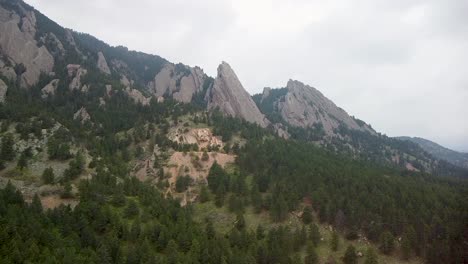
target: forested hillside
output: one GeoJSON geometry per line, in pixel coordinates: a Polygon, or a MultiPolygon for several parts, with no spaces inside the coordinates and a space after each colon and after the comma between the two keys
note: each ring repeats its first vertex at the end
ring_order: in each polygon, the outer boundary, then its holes
{"type": "Polygon", "coordinates": [[[0,0],[0,32],[11,34],[0,36],[0,90],[4,95],[0,103],[0,263],[281,263],[450,263],[466,263],[468,220],[468,188],[465,170],[436,159],[415,144],[380,135],[362,121],[353,118],[323,98],[323,104],[345,121],[338,122],[328,113],[321,113],[322,123],[301,127],[287,124],[275,104],[288,93],[287,89],[271,90],[268,96],[250,98],[228,63],[222,63],[215,78],[207,77],[200,68],[171,63],[160,57],[109,45],[89,35],[65,29],[21,1],[0,0]],[[20,57],[15,45],[23,47],[20,57]],[[259,107],[254,114],[244,109],[255,109],[259,107]]]}

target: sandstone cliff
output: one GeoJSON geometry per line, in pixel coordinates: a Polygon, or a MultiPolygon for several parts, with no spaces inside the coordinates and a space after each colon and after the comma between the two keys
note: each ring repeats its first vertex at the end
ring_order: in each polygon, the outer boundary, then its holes
{"type": "Polygon", "coordinates": [[[226,62],[222,62],[218,68],[218,73],[213,85],[208,91],[205,98],[207,102],[208,108],[210,110],[217,108],[226,115],[234,117],[238,117],[252,123],[255,123],[263,127],[267,126],[269,122],[257,107],[251,97],[245,89],[232,69],[226,62]]]}
{"type": "Polygon", "coordinates": [[[33,11],[27,11],[20,8],[21,14],[15,13],[0,7],[0,47],[3,54],[15,65],[21,64],[25,67],[20,73],[21,87],[27,87],[36,84],[39,79],[39,75],[43,72],[48,73],[52,71],[54,64],[54,59],[45,46],[39,46],[35,39],[36,27],[36,18],[33,11]]]}
{"type": "Polygon", "coordinates": [[[158,72],[153,81],[148,84],[148,89],[154,96],[158,97],[165,96],[172,97],[174,100],[186,103],[191,102],[193,95],[198,92],[202,91],[204,81],[206,77],[202,69],[198,67],[190,67],[180,64],[175,65],[171,63],[167,63],[159,73],[158,72]]]}
{"type": "Polygon", "coordinates": [[[373,132],[373,129],[366,124],[358,121],[350,116],[342,109],[337,106],[330,100],[324,96],[321,92],[314,88],[294,80],[289,80],[285,90],[274,98],[268,98],[274,96],[271,88],[265,88],[260,100],[260,104],[268,100],[271,105],[264,108],[271,109],[274,113],[279,115],[286,123],[292,126],[306,128],[311,127],[317,124],[321,124],[326,134],[329,135],[334,134],[334,129],[336,129],[342,124],[346,126],[350,129],[373,132]]]}

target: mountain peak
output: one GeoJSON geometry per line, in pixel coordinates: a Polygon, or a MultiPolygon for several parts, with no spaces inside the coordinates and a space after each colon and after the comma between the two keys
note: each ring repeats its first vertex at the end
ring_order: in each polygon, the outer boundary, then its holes
{"type": "Polygon", "coordinates": [[[226,115],[234,117],[240,117],[251,123],[255,123],[265,128],[269,123],[257,107],[250,95],[244,88],[237,76],[231,67],[227,62],[223,61],[218,67],[218,73],[213,85],[208,92],[206,98],[208,102],[208,109],[213,109],[217,108],[226,115]]]}

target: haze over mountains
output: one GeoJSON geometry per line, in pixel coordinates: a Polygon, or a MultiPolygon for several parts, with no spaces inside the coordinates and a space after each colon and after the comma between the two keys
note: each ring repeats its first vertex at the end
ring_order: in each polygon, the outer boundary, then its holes
{"type": "MultiPolygon", "coordinates": [[[[194,103],[202,106],[209,110],[220,110],[225,116],[238,117],[262,127],[269,127],[284,138],[301,139],[315,142],[333,151],[348,154],[356,158],[400,166],[408,169],[433,172],[444,170],[445,166],[416,146],[408,146],[378,133],[369,125],[358,119],[350,116],[316,89],[298,81],[288,81],[286,87],[278,90],[266,88],[263,93],[252,98],[245,89],[232,68],[225,61],[219,65],[217,77],[207,76],[201,68],[172,63],[158,56],[132,51],[120,46],[112,47],[94,37],[63,28],[27,7],[17,6],[12,1],[11,6],[17,13],[1,8],[0,13],[2,22],[0,43],[3,55],[1,69],[10,80],[18,82],[21,87],[28,88],[37,84],[43,85],[41,89],[44,98],[52,97],[68,80],[57,78],[57,74],[66,71],[69,81],[68,88],[90,94],[96,85],[95,69],[105,76],[119,80],[118,84],[110,80],[102,84],[105,88],[108,96],[121,90],[136,102],[143,104],[149,104],[151,100],[161,101],[168,98],[184,103],[194,103]]],[[[80,117],[86,121],[93,118],[86,107],[81,106],[75,117],[80,117]]],[[[105,104],[106,97],[99,97],[101,104],[105,104]]]]}
{"type": "MultiPolygon", "coordinates": [[[[144,263],[237,264],[360,263],[465,263],[467,248],[468,203],[466,199],[468,172],[458,154],[423,140],[391,138],[357,117],[350,115],[316,88],[298,80],[284,78],[282,86],[263,89],[262,93],[251,96],[229,62],[220,61],[215,74],[208,74],[200,67],[171,62],[159,56],[131,50],[122,46],[111,46],[91,35],[64,28],[21,0],[0,0],[0,260],[6,263],[144,263]]],[[[142,7],[132,2],[131,7],[138,9],[142,7]]]]}
{"type": "Polygon", "coordinates": [[[464,104],[468,95],[466,90],[467,78],[462,69],[467,68],[466,31],[466,1],[386,1],[382,4],[368,0],[364,0],[361,8],[346,1],[334,0],[325,3],[302,1],[289,2],[273,1],[260,1],[252,4],[247,1],[202,1],[197,4],[176,2],[144,1],[135,6],[124,2],[113,3],[111,7],[96,13],[92,8],[105,5],[106,0],[98,0],[87,4],[30,0],[32,4],[62,25],[78,31],[89,33],[113,45],[123,45],[133,49],[163,56],[171,61],[200,66],[211,76],[217,76],[217,67],[221,60],[226,60],[233,67],[247,91],[252,94],[261,92],[265,86],[280,87],[290,78],[318,88],[326,96],[349,113],[372,124],[375,129],[390,136],[406,135],[424,137],[458,151],[468,151],[468,144],[465,140],[468,128],[463,120],[464,104]],[[182,15],[171,17],[167,15],[152,16],[154,10],[169,10],[180,15],[185,8],[193,8],[196,12],[184,11],[182,15]],[[79,9],[92,15],[85,22],[73,11],[79,9]],[[114,14],[125,13],[127,9],[132,10],[124,21],[114,14]],[[170,25],[165,24],[166,19],[173,21],[170,25]],[[438,125],[434,125],[433,119],[439,120],[438,125]]]}

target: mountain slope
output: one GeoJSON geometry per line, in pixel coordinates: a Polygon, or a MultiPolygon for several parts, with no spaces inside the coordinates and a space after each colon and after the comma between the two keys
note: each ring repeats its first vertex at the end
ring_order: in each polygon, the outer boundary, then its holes
{"type": "Polygon", "coordinates": [[[468,153],[464,153],[455,151],[444,147],[436,143],[426,139],[417,137],[396,137],[401,140],[405,140],[413,142],[417,144],[426,151],[435,157],[449,162],[455,165],[463,168],[468,169],[468,153]]]}

